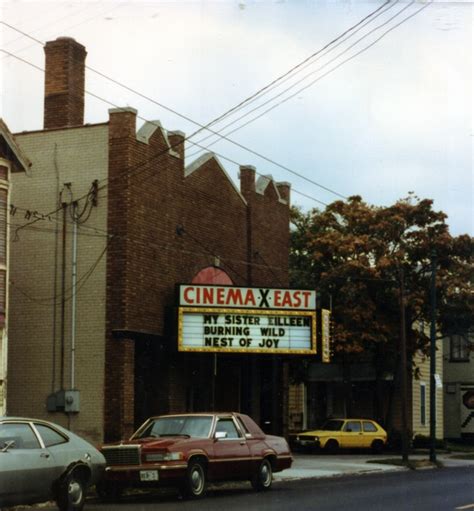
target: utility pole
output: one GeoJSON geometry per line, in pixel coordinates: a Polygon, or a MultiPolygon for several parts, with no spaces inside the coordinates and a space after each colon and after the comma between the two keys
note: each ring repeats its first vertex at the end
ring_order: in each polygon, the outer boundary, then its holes
{"type": "Polygon", "coordinates": [[[431,316],[430,339],[430,461],[435,464],[436,460],[436,380],[435,376],[436,372],[436,255],[433,251],[431,262],[431,282],[430,286],[431,302],[431,316]]]}
{"type": "Polygon", "coordinates": [[[402,267],[400,267],[399,274],[399,291],[400,313],[400,380],[402,427],[401,436],[402,458],[404,463],[408,463],[408,454],[409,448],[408,444],[407,403],[407,365],[405,311],[405,294],[404,271],[402,267]]]}

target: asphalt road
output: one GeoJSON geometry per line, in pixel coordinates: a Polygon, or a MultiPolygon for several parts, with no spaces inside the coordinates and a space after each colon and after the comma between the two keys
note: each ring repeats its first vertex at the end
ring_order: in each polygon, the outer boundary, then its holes
{"type": "MultiPolygon", "coordinates": [[[[205,499],[197,501],[180,501],[174,493],[159,493],[122,498],[120,501],[107,504],[89,500],[84,511],[149,511],[153,510],[174,511],[192,510],[221,511],[243,510],[300,511],[308,510],[327,511],[402,511],[406,510],[427,511],[474,511],[474,467],[468,467],[437,469],[356,475],[328,478],[276,482],[271,491],[264,493],[254,493],[248,483],[237,483],[220,487],[212,487],[205,499]]],[[[42,507],[41,511],[54,511],[55,507],[42,507]]]]}

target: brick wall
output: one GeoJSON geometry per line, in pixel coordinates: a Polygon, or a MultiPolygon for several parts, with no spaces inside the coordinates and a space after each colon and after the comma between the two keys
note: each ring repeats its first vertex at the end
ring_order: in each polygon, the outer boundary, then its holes
{"type": "MultiPolygon", "coordinates": [[[[11,415],[31,416],[51,420],[67,426],[69,421],[63,412],[47,413],[46,398],[51,392],[60,389],[60,336],[61,214],[51,216],[15,233],[15,227],[27,223],[24,210],[43,212],[52,212],[58,207],[58,195],[64,183],[69,182],[75,199],[85,195],[95,179],[103,180],[106,176],[108,161],[108,128],[105,124],[79,128],[18,134],[16,138],[21,148],[33,163],[29,174],[12,174],[12,203],[20,208],[11,220],[11,247],[9,357],[8,408],[11,415]]],[[[105,354],[105,257],[98,259],[107,245],[106,231],[107,227],[107,188],[99,192],[98,204],[84,226],[79,228],[78,243],[78,281],[76,328],[76,387],[80,390],[81,408],[79,414],[72,416],[71,426],[73,430],[98,443],[103,437],[103,394],[105,354]],[[95,264],[95,268],[88,278],[83,278],[95,264]]],[[[65,327],[65,342],[64,387],[70,388],[71,292],[71,261],[72,225],[68,220],[67,229],[65,327]]],[[[69,202],[70,198],[66,193],[64,200],[69,202]]]]}
{"type": "Polygon", "coordinates": [[[161,381],[162,395],[155,398],[162,411],[184,411],[186,404],[186,373],[183,360],[176,352],[175,339],[166,334],[165,310],[174,305],[175,284],[190,281],[198,271],[215,263],[217,257],[221,266],[237,285],[287,286],[288,279],[289,208],[280,201],[273,182],[261,193],[244,190],[240,193],[217,160],[211,156],[204,156],[196,163],[184,168],[183,147],[169,148],[182,140],[183,134],[174,131],[168,139],[160,127],[145,125],[135,137],[136,124],[135,111],[126,108],[126,111],[112,110],[110,114],[109,163],[109,228],[116,236],[108,253],[107,280],[107,330],[117,333],[107,338],[106,414],[110,439],[121,436],[115,428],[124,421],[126,411],[117,406],[122,391],[117,385],[117,364],[127,364],[123,339],[133,336],[138,344],[140,335],[150,336],[167,346],[161,358],[169,361],[169,366],[157,372],[156,378],[161,381]],[[250,272],[249,258],[255,265],[250,272]],[[250,245],[258,254],[249,250],[250,245]]]}

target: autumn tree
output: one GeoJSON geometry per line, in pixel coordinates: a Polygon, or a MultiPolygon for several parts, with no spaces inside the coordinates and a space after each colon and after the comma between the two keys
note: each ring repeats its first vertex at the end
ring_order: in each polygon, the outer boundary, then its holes
{"type": "Polygon", "coordinates": [[[336,201],[322,210],[314,209],[306,214],[294,208],[292,218],[292,241],[290,258],[291,280],[293,286],[317,289],[321,305],[328,307],[331,300],[334,323],[334,348],[337,359],[371,359],[379,377],[387,373],[395,374],[398,362],[398,344],[400,329],[400,283],[403,275],[405,289],[407,348],[410,360],[417,349],[428,353],[429,335],[423,326],[430,323],[430,273],[433,257],[436,265],[437,327],[440,336],[458,333],[465,335],[473,329],[472,237],[465,235],[454,237],[450,235],[445,213],[433,210],[432,200],[422,200],[412,194],[388,207],[368,205],[360,196],[352,196],[346,201],[336,201]]]}

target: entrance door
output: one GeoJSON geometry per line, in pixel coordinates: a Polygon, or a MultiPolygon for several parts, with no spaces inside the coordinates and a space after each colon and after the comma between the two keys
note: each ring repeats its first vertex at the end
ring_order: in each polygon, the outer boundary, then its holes
{"type": "Polygon", "coordinates": [[[226,359],[216,356],[215,367],[215,375],[213,375],[214,381],[214,410],[226,412],[229,411],[240,411],[241,370],[240,365],[237,361],[230,359],[226,359]]]}

